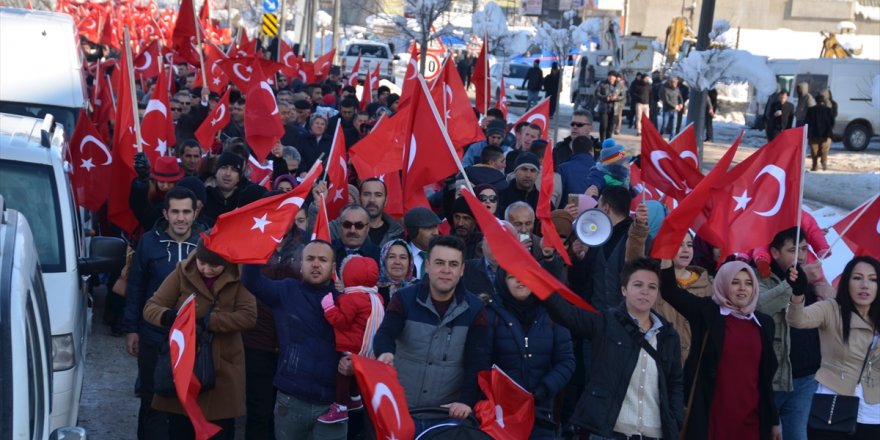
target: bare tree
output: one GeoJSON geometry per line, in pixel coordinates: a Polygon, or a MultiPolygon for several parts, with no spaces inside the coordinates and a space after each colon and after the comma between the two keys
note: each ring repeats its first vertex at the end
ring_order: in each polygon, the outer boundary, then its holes
{"type": "Polygon", "coordinates": [[[420,72],[423,76],[426,68],[426,58],[428,42],[450,33],[448,24],[440,29],[434,29],[433,25],[442,15],[450,10],[452,5],[452,0],[405,0],[404,7],[404,12],[407,17],[395,17],[395,21],[403,34],[418,42],[420,46],[420,63],[419,68],[420,72]]]}

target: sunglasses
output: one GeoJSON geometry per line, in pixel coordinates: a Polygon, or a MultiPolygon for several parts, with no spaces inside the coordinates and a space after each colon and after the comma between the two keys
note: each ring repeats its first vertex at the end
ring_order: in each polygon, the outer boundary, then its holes
{"type": "Polygon", "coordinates": [[[359,222],[342,221],[341,225],[343,229],[349,229],[353,228],[357,230],[361,230],[365,228],[367,225],[367,223],[359,222]]]}
{"type": "Polygon", "coordinates": [[[180,112],[182,109],[179,107],[172,107],[171,110],[173,112],[175,111],[180,112]]]}
{"type": "Polygon", "coordinates": [[[578,127],[578,128],[586,126],[590,126],[593,124],[587,123],[570,122],[572,123],[570,125],[573,127],[578,127]]]}
{"type": "Polygon", "coordinates": [[[498,199],[497,196],[493,195],[479,195],[478,197],[479,201],[483,202],[496,203],[498,199]]]}

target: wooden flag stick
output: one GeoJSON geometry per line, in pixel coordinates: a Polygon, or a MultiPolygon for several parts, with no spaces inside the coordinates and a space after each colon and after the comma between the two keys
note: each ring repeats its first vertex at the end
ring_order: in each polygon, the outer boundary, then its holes
{"type": "MultiPolygon", "coordinates": [[[[140,118],[138,110],[133,65],[132,52],[131,52],[129,28],[125,25],[124,30],[124,40],[123,44],[127,60],[126,67],[129,80],[129,84],[134,124],[134,128],[136,140],[136,147],[139,153],[143,152],[140,124],[140,118]]],[[[123,129],[120,127],[116,127],[116,129],[123,129]]]]}
{"type": "Polygon", "coordinates": [[[440,117],[435,104],[428,89],[424,79],[421,75],[418,74],[419,86],[422,87],[423,93],[427,100],[432,110],[433,115],[444,136],[444,140],[458,168],[462,175],[468,189],[471,193],[475,193],[473,187],[467,175],[449,136],[444,123],[441,122],[440,117]]]}
{"type": "Polygon", "coordinates": [[[799,196],[797,210],[797,220],[795,240],[795,247],[794,264],[797,265],[798,263],[799,244],[800,242],[799,238],[801,234],[801,223],[803,208],[802,210],[804,191],[805,161],[805,152],[808,146],[807,139],[808,125],[803,125],[802,139],[801,162],[801,174],[799,184],[799,196]]]}

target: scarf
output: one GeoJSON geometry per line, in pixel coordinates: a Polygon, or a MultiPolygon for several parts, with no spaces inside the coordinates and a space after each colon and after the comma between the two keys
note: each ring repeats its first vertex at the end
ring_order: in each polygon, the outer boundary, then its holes
{"type": "Polygon", "coordinates": [[[621,165],[617,164],[607,165],[598,162],[595,167],[604,174],[604,179],[606,186],[624,186],[629,187],[629,170],[628,166],[621,165]]]}
{"type": "Polygon", "coordinates": [[[369,295],[371,303],[371,309],[369,317],[367,319],[359,355],[371,358],[375,357],[373,350],[373,339],[384,317],[384,307],[380,295],[375,287],[357,286],[343,288],[343,294],[355,294],[360,293],[369,295]]]}
{"type": "Polygon", "coordinates": [[[388,287],[390,294],[400,289],[408,286],[415,282],[413,257],[406,242],[401,239],[396,239],[388,242],[381,248],[379,261],[380,267],[378,282],[377,287],[383,288],[388,287]],[[400,245],[405,249],[410,259],[410,264],[406,275],[403,280],[397,281],[392,280],[388,275],[385,262],[390,248],[395,245],[400,245]]]}
{"type": "Polygon", "coordinates": [[[499,267],[496,278],[497,291],[499,292],[499,297],[504,308],[512,314],[526,330],[534,323],[537,317],[540,300],[531,293],[525,300],[519,300],[513,297],[506,283],[506,277],[507,273],[499,267]]]}
{"type": "Polygon", "coordinates": [[[758,280],[754,272],[748,264],[740,261],[732,261],[722,265],[719,269],[715,277],[712,288],[713,293],[712,298],[717,305],[730,309],[732,313],[742,318],[750,319],[755,311],[757,305],[759,293],[759,287],[758,280]],[[749,275],[753,284],[753,294],[749,304],[742,308],[734,306],[729,300],[729,291],[731,283],[736,274],[744,269],[749,275]]]}

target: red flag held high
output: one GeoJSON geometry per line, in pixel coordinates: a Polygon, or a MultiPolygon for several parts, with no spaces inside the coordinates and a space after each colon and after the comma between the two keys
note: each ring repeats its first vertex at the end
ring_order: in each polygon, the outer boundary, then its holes
{"type": "Polygon", "coordinates": [[[857,208],[835,224],[833,228],[841,235],[842,239],[856,256],[869,256],[880,259],[880,196],[875,196],[857,208]]]}
{"type": "Polygon", "coordinates": [[[210,149],[213,144],[217,133],[221,131],[229,122],[231,118],[229,108],[230,104],[229,101],[230,89],[228,89],[221,97],[217,105],[205,119],[195,133],[196,138],[200,145],[206,150],[210,149]]]}
{"type": "Polygon", "coordinates": [[[172,35],[172,49],[191,64],[196,65],[200,64],[198,54],[193,47],[193,40],[197,35],[193,0],[181,0],[177,18],[172,35]]]}
{"type": "Polygon", "coordinates": [[[175,145],[175,127],[170,110],[169,95],[170,69],[163,69],[154,88],[149,101],[144,112],[141,128],[143,150],[150,162],[154,163],[161,156],[169,155],[169,147],[175,145]]]}
{"type": "Polygon", "coordinates": [[[483,43],[475,64],[472,78],[472,82],[475,86],[476,109],[480,114],[485,114],[488,109],[489,103],[489,99],[491,95],[491,83],[489,74],[488,55],[488,37],[483,39],[483,43]]]}
{"type": "Polygon", "coordinates": [[[360,111],[366,111],[366,107],[372,100],[373,92],[378,89],[379,85],[381,64],[377,64],[373,72],[368,71],[362,89],[360,101],[360,111]]]}
{"type": "Polygon", "coordinates": [[[500,82],[500,92],[494,108],[501,110],[504,116],[505,122],[508,114],[508,104],[506,94],[505,92],[506,88],[503,75],[502,74],[500,82]]]}
{"type": "MultiPolygon", "coordinates": [[[[207,86],[211,92],[221,94],[225,89],[229,82],[229,78],[220,66],[221,62],[226,59],[226,55],[212,44],[205,44],[204,56],[206,67],[205,75],[208,82],[207,86]]],[[[202,81],[202,75],[196,75],[196,79],[194,83],[194,88],[199,88],[203,86],[202,81]]]]}
{"type": "Polygon", "coordinates": [[[556,292],[563,296],[569,302],[586,310],[593,312],[597,311],[560,281],[543,269],[529,252],[500,222],[469,190],[462,189],[461,193],[470,207],[476,220],[498,261],[499,265],[530,289],[535,296],[543,300],[548,298],[552,293],[556,292]]]}
{"type": "Polygon", "coordinates": [[[394,171],[377,177],[384,182],[386,189],[386,198],[385,213],[386,213],[393,218],[402,218],[405,212],[403,204],[403,195],[401,177],[399,171],[394,171]]]}
{"type": "Polygon", "coordinates": [[[251,79],[258,63],[264,76],[268,79],[272,79],[275,73],[282,69],[284,65],[260,57],[250,56],[238,58],[228,58],[217,62],[217,66],[223,71],[239,90],[243,92],[247,91],[251,83],[251,79]]]}
{"type": "Polygon", "coordinates": [[[359,76],[361,58],[360,53],[354,64],[351,72],[347,80],[347,85],[354,87],[358,85],[359,81],[358,74],[359,76]]]}
{"type": "Polygon", "coordinates": [[[348,164],[345,145],[345,139],[342,129],[341,124],[336,124],[335,132],[333,137],[333,141],[326,165],[327,173],[326,177],[328,185],[328,195],[329,199],[326,206],[329,218],[337,218],[342,210],[349,202],[348,175],[348,164]]]}
{"type": "Polygon", "coordinates": [[[99,211],[108,198],[110,188],[107,184],[111,177],[111,166],[113,158],[107,144],[100,135],[84,110],[81,110],[77,123],[70,140],[71,164],[74,170],[71,182],[78,205],[91,211],[99,211]]]}
{"type": "Polygon", "coordinates": [[[554,175],[553,148],[549,147],[545,149],[544,157],[541,166],[541,183],[536,212],[536,217],[541,223],[541,232],[544,246],[553,247],[563,260],[567,266],[571,266],[572,264],[566,248],[561,239],[552,220],[551,209],[551,200],[554,184],[554,175]]]}
{"type": "Polygon", "coordinates": [[[689,124],[668,143],[671,149],[677,153],[678,157],[691,161],[694,167],[699,169],[699,163],[696,138],[694,124],[689,124]]]}
{"type": "Polygon", "coordinates": [[[681,200],[704,178],[695,163],[685,158],[689,157],[689,150],[679,153],[668,145],[646,116],[642,115],[641,162],[641,177],[644,182],[659,189],[677,200],[681,200]]]}
{"type": "Polygon", "coordinates": [[[318,208],[316,218],[311,237],[311,240],[322,240],[329,243],[333,241],[330,234],[328,216],[325,197],[319,195],[318,208]]]}
{"type": "Polygon", "coordinates": [[[381,362],[357,355],[351,355],[352,363],[356,379],[362,393],[364,406],[375,429],[376,439],[412,439],[415,435],[415,427],[412,418],[409,413],[404,391],[397,378],[397,373],[394,368],[381,362]]]}
{"type": "Polygon", "coordinates": [[[349,151],[352,163],[360,178],[373,177],[402,170],[403,164],[403,152],[407,137],[407,131],[410,120],[407,113],[399,111],[395,117],[391,118],[384,116],[378,120],[373,129],[362,139],[355,144],[349,151]]]}
{"type": "Polygon", "coordinates": [[[198,403],[198,398],[201,385],[193,373],[195,362],[197,340],[196,339],[196,306],[195,295],[191,294],[183,303],[169,331],[168,339],[170,348],[170,356],[172,364],[172,375],[178,398],[193,426],[196,440],[206,440],[217,434],[222,428],[207,421],[201,408],[198,403]]]}
{"type": "Polygon", "coordinates": [[[314,74],[316,78],[320,81],[324,79],[329,75],[336,49],[335,48],[322,55],[315,60],[314,67],[314,74]]]}
{"type": "Polygon", "coordinates": [[[249,173],[248,178],[252,183],[265,187],[268,191],[272,189],[272,181],[273,165],[271,161],[263,160],[262,162],[252,155],[249,155],[248,162],[249,173]]]}
{"type": "Polygon", "coordinates": [[[288,192],[259,200],[219,216],[210,234],[204,237],[206,247],[215,252],[231,263],[242,264],[265,264],[288,231],[297,213],[308,196],[317,177],[321,174],[323,167],[319,160],[300,185],[288,192]],[[241,244],[247,242],[247,247],[241,244]]]}
{"type": "Polygon", "coordinates": [[[486,399],[476,403],[474,410],[476,416],[480,421],[480,430],[488,434],[495,440],[526,440],[530,438],[535,418],[535,409],[534,396],[514,381],[495,364],[491,370],[480,371],[478,375],[478,383],[486,399]]]}
{"type": "Polygon", "coordinates": [[[257,158],[264,159],[284,134],[284,129],[273,90],[268,81],[271,74],[264,74],[259,62],[255,63],[247,91],[246,99],[245,128],[246,140],[257,158]]]}
{"type": "Polygon", "coordinates": [[[108,209],[108,216],[111,222],[127,232],[132,234],[139,225],[131,210],[129,204],[131,182],[136,176],[134,169],[134,156],[138,150],[138,142],[135,130],[135,119],[137,115],[133,114],[133,103],[136,98],[132,96],[128,72],[130,60],[123,50],[115,74],[119,86],[116,90],[117,106],[112,153],[113,156],[108,209]]]}
{"type": "Polygon", "coordinates": [[[522,122],[526,122],[540,126],[541,132],[540,139],[549,139],[548,135],[549,127],[549,115],[550,105],[549,101],[550,97],[547,97],[539,102],[520,117],[512,126],[515,126],[522,122]]]}
{"type": "Polygon", "coordinates": [[[485,134],[480,126],[476,116],[473,111],[469,98],[454,63],[448,60],[444,64],[441,72],[432,87],[431,92],[432,97],[438,109],[453,145],[463,147],[479,141],[485,140],[485,134]]]}
{"type": "MultiPolygon", "coordinates": [[[[728,169],[735,155],[742,137],[741,133],[738,138],[706,176],[679,204],[662,223],[651,248],[651,257],[661,259],[673,259],[678,253],[683,239],[696,218],[702,212],[711,196],[713,188],[722,185],[728,173],[728,169]]],[[[643,124],[643,135],[645,128],[643,124]]]]}
{"type": "Polygon", "coordinates": [[[410,58],[406,69],[401,87],[400,102],[399,107],[404,105],[409,100],[414,88],[415,81],[419,73],[418,62],[418,46],[413,42],[410,47],[410,58]]]}
{"type": "Polygon", "coordinates": [[[159,40],[154,40],[135,58],[134,69],[136,77],[144,79],[153,78],[160,74],[159,61],[161,55],[159,49],[159,40]]]}
{"type": "Polygon", "coordinates": [[[736,252],[743,252],[769,243],[778,232],[797,225],[799,218],[806,130],[802,127],[783,131],[779,136],[733,168],[724,179],[724,184],[713,190],[708,206],[706,217],[697,219],[702,226],[697,229],[700,236],[713,245],[721,249],[721,259],[736,252]],[[731,233],[731,231],[748,231],[748,233],[731,233]]]}

